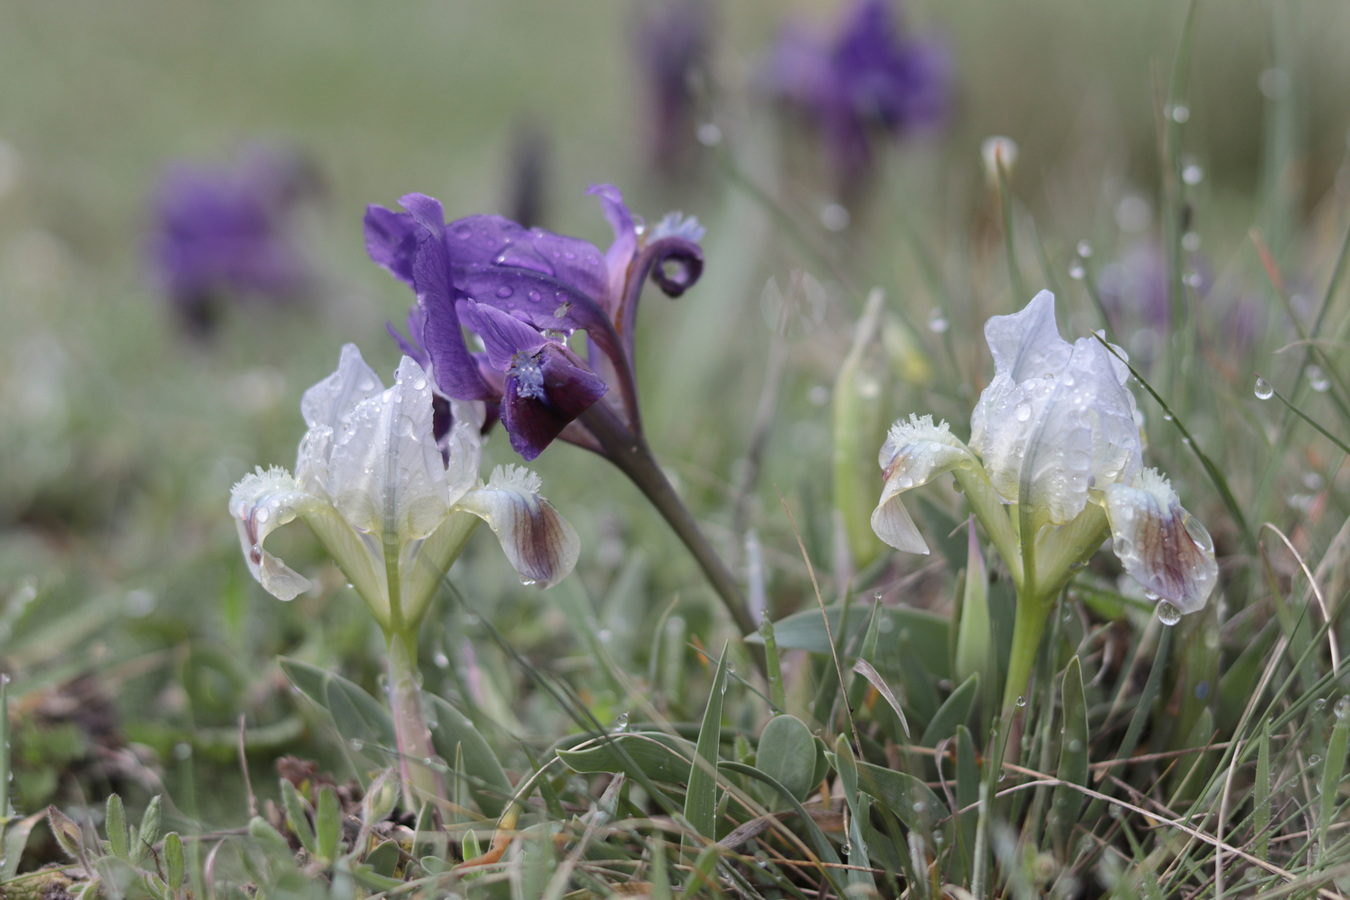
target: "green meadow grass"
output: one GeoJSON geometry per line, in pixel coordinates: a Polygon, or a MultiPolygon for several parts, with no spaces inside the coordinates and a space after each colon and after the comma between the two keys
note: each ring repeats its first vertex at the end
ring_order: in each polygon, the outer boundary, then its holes
{"type": "MultiPolygon", "coordinates": [[[[626,41],[633,10],[623,3],[72,3],[0,7],[0,692],[0,896],[535,897],[1333,897],[1350,895],[1349,681],[1350,341],[1347,8],[1336,1],[1277,4],[913,3],[909,21],[951,39],[959,89],[950,127],[941,137],[888,147],[874,187],[842,233],[821,225],[830,196],[818,154],[753,93],[754,70],[789,9],[741,3],[723,10],[707,100],[722,137],[687,183],[664,183],[644,167],[642,105],[626,41]],[[398,359],[383,323],[401,320],[412,297],[365,258],[361,212],[414,190],[440,197],[451,217],[506,210],[515,140],[528,127],[546,136],[547,227],[605,245],[610,235],[586,186],[612,181],[649,220],[678,207],[707,225],[705,277],[676,302],[647,292],[636,360],[649,441],[710,540],[763,603],[769,625],[743,643],[689,555],[639,493],[599,458],[562,444],[536,461],[547,495],[582,535],[577,572],[546,594],[525,587],[482,535],[454,567],[421,638],[424,692],[454,806],[439,817],[398,807],[379,637],[342,577],[304,533],[274,537],[279,554],[320,586],[284,605],[250,579],[225,507],[231,484],[256,465],[294,464],[301,392],[333,369],[341,343],[353,341],[386,379],[398,359]],[[966,439],[971,408],[993,372],[981,327],[1050,288],[1070,338],[1102,328],[1112,274],[1143,243],[1157,246],[1183,310],[1159,329],[1130,311],[1105,335],[1131,352],[1147,457],[1215,538],[1221,583],[1205,610],[1166,628],[1100,552],[1057,604],[1015,729],[998,714],[1012,625],[1012,587],[991,555],[983,644],[970,644],[979,599],[968,571],[964,500],[944,482],[910,495],[933,554],[892,553],[865,526],[880,487],[875,454],[892,419],[930,412],[966,439]],[[321,301],[302,309],[234,308],[207,343],[179,335],[144,269],[147,199],[169,161],[225,162],[249,141],[296,147],[311,155],[325,188],[297,235],[323,276],[321,301]],[[1002,202],[981,168],[980,142],[1001,133],[1019,144],[1002,202]],[[871,340],[857,340],[874,287],[882,298],[871,340]],[[1241,309],[1257,324],[1244,340],[1232,330],[1241,309]]],[[[500,430],[487,445],[490,463],[516,462],[500,430]]],[[[790,4],[826,27],[835,4],[790,4]]]]}

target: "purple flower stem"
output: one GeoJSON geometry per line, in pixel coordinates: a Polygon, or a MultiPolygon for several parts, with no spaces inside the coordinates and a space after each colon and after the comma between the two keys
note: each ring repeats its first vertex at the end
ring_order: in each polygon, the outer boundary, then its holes
{"type": "Polygon", "coordinates": [[[732,573],[701,532],[697,523],[664,474],[642,435],[633,431],[620,420],[611,406],[602,400],[594,404],[580,416],[580,420],[595,437],[602,449],[601,453],[629,477],[661,514],[692,554],[743,636],[754,633],[756,629],[740,587],[732,573]]]}

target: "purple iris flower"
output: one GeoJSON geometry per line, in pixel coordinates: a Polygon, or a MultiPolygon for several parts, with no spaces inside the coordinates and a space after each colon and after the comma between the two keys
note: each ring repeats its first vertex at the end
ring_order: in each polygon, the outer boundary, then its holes
{"type": "Polygon", "coordinates": [[[647,119],[649,123],[649,151],[653,167],[666,175],[675,176],[683,173],[696,149],[695,134],[699,110],[698,83],[708,58],[712,20],[710,12],[703,0],[659,0],[647,5],[635,29],[633,44],[636,51],[638,69],[647,82],[647,119]]]}
{"type": "Polygon", "coordinates": [[[887,0],[857,0],[837,37],[830,43],[791,24],[784,30],[770,60],[767,78],[770,92],[808,115],[820,130],[836,172],[846,186],[855,185],[871,172],[874,134],[883,133],[894,137],[933,128],[945,119],[950,105],[950,56],[946,44],[932,37],[905,37],[887,0]]]}
{"type": "Polygon", "coordinates": [[[613,186],[601,185],[590,191],[599,197],[616,236],[607,253],[585,241],[522,225],[498,216],[478,215],[446,223],[439,201],[413,193],[400,199],[404,214],[371,205],[365,219],[367,249],[373,260],[413,287],[418,299],[408,319],[409,340],[395,335],[406,352],[430,370],[439,389],[449,398],[494,401],[514,450],[531,460],[559,436],[614,459],[620,445],[642,439],[632,362],[636,308],[642,287],[649,275],[668,296],[678,296],[696,281],[702,271],[701,231],[692,220],[668,219],[649,230],[642,228],[613,186]],[[577,330],[586,332],[585,356],[571,349],[568,340],[577,330]],[[465,339],[465,328],[480,338],[485,352],[472,351],[465,339]]]}
{"type": "Polygon", "coordinates": [[[253,151],[236,167],[209,168],[178,165],[166,172],[153,202],[153,220],[149,246],[150,261],[175,311],[189,331],[203,336],[212,329],[223,301],[242,299],[260,299],[279,304],[301,300],[313,281],[313,271],[292,239],[295,213],[301,201],[316,189],[312,168],[300,156],[253,151]]]}

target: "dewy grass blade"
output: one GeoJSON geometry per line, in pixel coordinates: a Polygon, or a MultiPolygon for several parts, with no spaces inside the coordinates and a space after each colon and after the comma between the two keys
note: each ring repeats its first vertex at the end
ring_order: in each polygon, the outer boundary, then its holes
{"type": "Polygon", "coordinates": [[[711,841],[716,839],[717,769],[720,743],[723,702],[727,681],[727,649],[724,645],[717,667],[702,722],[696,747],[696,755],[690,773],[683,816],[696,833],[711,841]]]}
{"type": "Polygon", "coordinates": [[[1336,819],[1337,804],[1340,799],[1340,783],[1345,770],[1348,739],[1350,735],[1350,698],[1342,697],[1335,703],[1334,710],[1336,720],[1327,746],[1320,785],[1320,814],[1318,818],[1318,860],[1322,865],[1332,854],[1332,849],[1327,845],[1332,824],[1336,819]]]}

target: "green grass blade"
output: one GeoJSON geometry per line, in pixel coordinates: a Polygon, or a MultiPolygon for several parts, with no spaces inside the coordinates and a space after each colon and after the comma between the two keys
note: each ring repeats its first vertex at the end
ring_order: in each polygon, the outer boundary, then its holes
{"type": "Polygon", "coordinates": [[[724,697],[727,680],[727,650],[725,646],[719,659],[697,741],[694,763],[690,772],[684,807],[684,817],[697,834],[715,841],[717,785],[716,781],[719,750],[721,739],[721,723],[724,697]]]}

